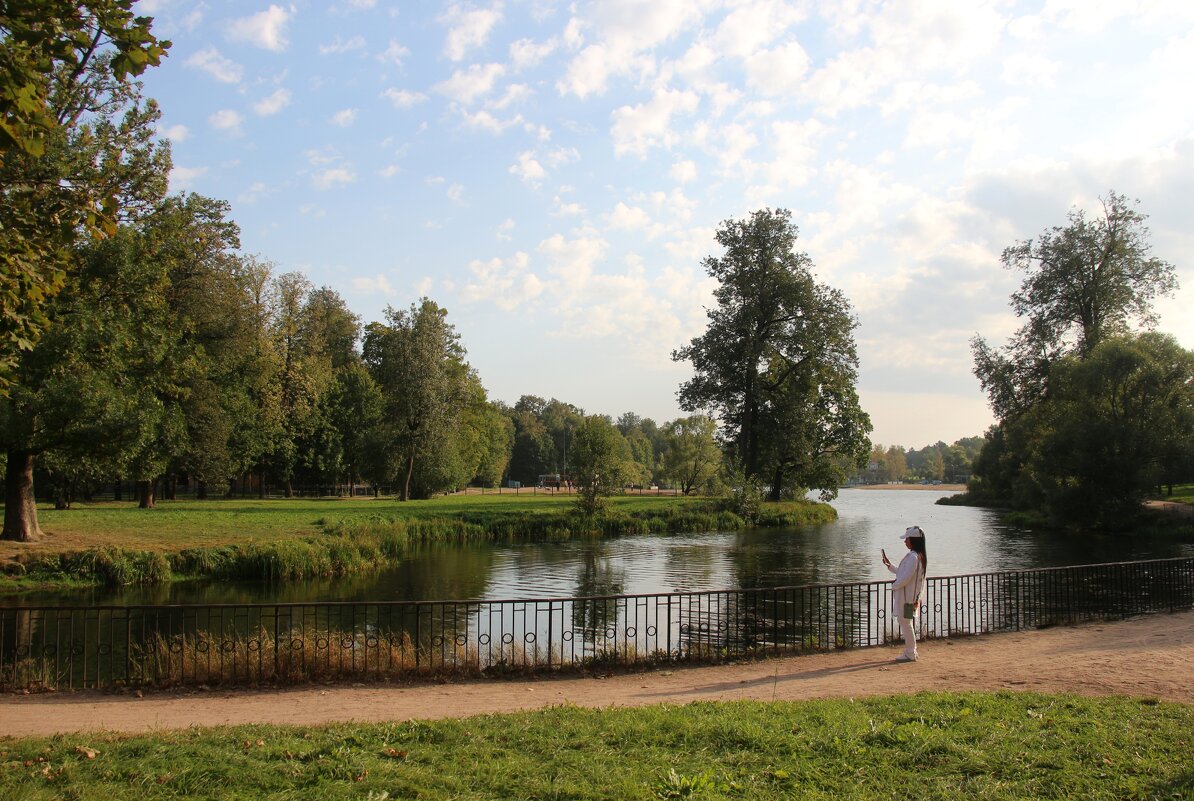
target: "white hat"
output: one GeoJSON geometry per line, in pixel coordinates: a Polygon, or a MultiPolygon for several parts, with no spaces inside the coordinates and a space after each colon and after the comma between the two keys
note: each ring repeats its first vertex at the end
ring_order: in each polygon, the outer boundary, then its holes
{"type": "Polygon", "coordinates": [[[909,526],[900,537],[902,540],[906,540],[910,538],[924,538],[924,533],[919,526],[909,526]]]}

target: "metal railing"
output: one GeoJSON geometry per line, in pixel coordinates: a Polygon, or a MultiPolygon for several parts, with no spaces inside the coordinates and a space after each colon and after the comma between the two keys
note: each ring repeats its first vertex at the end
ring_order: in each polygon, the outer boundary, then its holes
{"type": "MultiPolygon", "coordinates": [[[[228,683],[295,682],[326,679],[394,679],[449,672],[471,673],[673,661],[708,661],[879,645],[899,639],[897,622],[889,615],[891,582],[865,583],[596,597],[473,601],[303,603],[157,606],[23,607],[0,609],[0,688],[69,688],[228,683]]],[[[1194,608],[1194,557],[929,578],[919,624],[921,637],[938,637],[1015,630],[1194,608]]]]}

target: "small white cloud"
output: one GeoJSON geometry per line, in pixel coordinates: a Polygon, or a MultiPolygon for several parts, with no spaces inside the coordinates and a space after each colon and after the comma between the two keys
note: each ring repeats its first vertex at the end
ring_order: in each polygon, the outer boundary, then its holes
{"type": "Polygon", "coordinates": [[[250,204],[255,203],[262,195],[266,194],[268,188],[263,182],[255,182],[247,189],[239,195],[237,199],[239,203],[250,204]]]}
{"type": "Polygon", "coordinates": [[[414,106],[427,100],[427,96],[419,92],[413,92],[403,89],[397,89],[391,88],[382,92],[382,96],[389,100],[395,108],[409,108],[414,106]]]}
{"type": "Polygon", "coordinates": [[[356,174],[350,168],[344,167],[334,167],[315,174],[313,177],[313,182],[317,189],[325,190],[333,188],[337,186],[345,186],[354,183],[356,179],[356,174]]]}
{"type": "Polygon", "coordinates": [[[609,228],[616,230],[645,230],[650,226],[651,220],[648,214],[640,207],[630,207],[620,201],[607,217],[609,228]]]}
{"type": "Polygon", "coordinates": [[[498,78],[504,74],[505,68],[500,64],[493,63],[484,65],[472,64],[465,70],[458,70],[447,80],[436,85],[435,90],[465,105],[469,104],[477,98],[490,92],[498,78]]]}
{"type": "Polygon", "coordinates": [[[186,140],[189,136],[189,130],[186,125],[179,124],[159,130],[159,134],[169,139],[173,142],[181,142],[186,140]]]}
{"type": "Polygon", "coordinates": [[[394,39],[390,39],[387,49],[378,55],[378,59],[384,62],[393,64],[397,66],[401,66],[406,56],[410,54],[410,50],[394,39]]]}
{"type": "Polygon", "coordinates": [[[452,184],[446,192],[447,197],[455,203],[459,205],[464,205],[463,199],[464,189],[463,185],[459,184],[452,184]]]}
{"type": "Polygon", "coordinates": [[[351,282],[352,287],[361,292],[371,294],[378,294],[386,296],[394,295],[395,291],[389,281],[384,275],[380,273],[371,277],[361,277],[353,278],[351,282]]]}
{"type": "Polygon", "coordinates": [[[533,92],[526,84],[512,84],[507,86],[506,90],[500,98],[487,104],[490,108],[501,110],[511,105],[520,103],[532,96],[533,92]]]}
{"type": "Polygon", "coordinates": [[[334,125],[346,128],[352,126],[356,119],[359,110],[353,108],[339,110],[330,117],[329,122],[334,125]]]}
{"type": "Polygon", "coordinates": [[[760,51],[749,56],[746,60],[747,84],[759,92],[769,95],[796,95],[810,66],[810,58],[798,42],[791,42],[774,49],[760,51]]]}
{"type": "Polygon", "coordinates": [[[501,4],[497,3],[492,8],[466,10],[459,4],[453,4],[445,14],[440,17],[440,21],[450,26],[444,47],[444,53],[451,61],[461,61],[469,51],[484,44],[488,38],[490,32],[496,23],[501,20],[501,4]]]}
{"type": "Polygon", "coordinates": [[[611,133],[615,147],[615,153],[619,155],[629,152],[644,157],[649,149],[655,146],[670,147],[679,137],[671,128],[673,115],[692,114],[699,104],[699,97],[694,92],[663,89],[657,91],[651,101],[635,106],[623,106],[612,113],[613,122],[611,133]]]}
{"type": "Polygon", "coordinates": [[[220,82],[229,83],[239,83],[243,76],[243,70],[241,66],[223,56],[213,47],[208,47],[193,54],[184,64],[204,71],[220,82]]]}
{"type": "Polygon", "coordinates": [[[509,168],[509,172],[517,176],[525,183],[532,186],[538,186],[547,174],[541,163],[536,159],[534,151],[525,151],[520,154],[516,163],[509,168]]]}
{"type": "Polygon", "coordinates": [[[208,120],[210,125],[218,130],[224,131],[233,134],[237,134],[241,133],[242,115],[234,110],[225,109],[216,112],[209,116],[208,120]]]}
{"type": "Polygon", "coordinates": [[[400,166],[391,164],[379,170],[378,174],[384,178],[391,178],[400,172],[401,170],[400,166]]]}
{"type": "Polygon", "coordinates": [[[171,191],[192,188],[196,180],[207,172],[207,167],[194,167],[174,166],[171,171],[169,178],[171,191]]]}
{"type": "Polygon", "coordinates": [[[474,128],[478,128],[494,134],[499,134],[509,128],[523,123],[522,115],[516,115],[512,118],[501,120],[483,109],[475,113],[462,112],[467,126],[474,128]]]}
{"type": "Polygon", "coordinates": [[[284,88],[279,88],[278,90],[254,104],[254,109],[257,114],[263,116],[270,116],[279,112],[288,106],[291,100],[291,95],[290,91],[284,88]]]}
{"type": "Polygon", "coordinates": [[[431,295],[434,285],[434,278],[427,276],[415,284],[416,294],[421,297],[426,297],[431,295]]]}
{"type": "Polygon", "coordinates": [[[682,184],[691,182],[697,178],[697,168],[695,163],[690,160],[683,160],[673,164],[669,172],[671,178],[675,181],[682,184]]]}
{"type": "Polygon", "coordinates": [[[474,260],[468,265],[473,277],[462,287],[461,296],[467,302],[487,301],[495,303],[502,311],[510,312],[540,296],[545,290],[545,283],[529,270],[530,258],[526,253],[519,251],[507,260],[495,258],[486,261],[474,260]]]}
{"type": "Polygon", "coordinates": [[[363,36],[358,35],[347,39],[343,39],[338,35],[332,43],[318,46],[318,52],[322,55],[327,55],[345,53],[364,49],[366,46],[366,42],[363,36]]]}
{"type": "Polygon", "coordinates": [[[511,60],[514,70],[519,71],[535,66],[554,51],[558,47],[555,38],[537,44],[533,39],[525,38],[511,43],[509,50],[511,60]]]}
{"type": "Polygon", "coordinates": [[[511,233],[516,225],[515,220],[508,218],[497,227],[497,239],[507,241],[512,239],[511,233]]]}
{"type": "Polygon", "coordinates": [[[257,14],[236,20],[229,24],[228,35],[231,40],[245,41],[262,48],[276,52],[284,51],[288,45],[286,34],[286,25],[296,12],[293,4],[288,10],[276,5],[271,5],[268,9],[257,14]]]}

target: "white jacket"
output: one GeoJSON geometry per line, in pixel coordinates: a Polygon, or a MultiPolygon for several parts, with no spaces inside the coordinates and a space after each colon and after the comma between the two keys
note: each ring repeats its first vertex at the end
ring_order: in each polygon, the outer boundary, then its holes
{"type": "Polygon", "coordinates": [[[927,580],[926,571],[922,570],[919,558],[916,552],[909,550],[900,563],[898,568],[887,564],[888,569],[896,575],[892,585],[892,602],[891,613],[898,618],[903,616],[903,604],[920,600],[917,609],[919,615],[920,604],[925,602],[927,580]]]}

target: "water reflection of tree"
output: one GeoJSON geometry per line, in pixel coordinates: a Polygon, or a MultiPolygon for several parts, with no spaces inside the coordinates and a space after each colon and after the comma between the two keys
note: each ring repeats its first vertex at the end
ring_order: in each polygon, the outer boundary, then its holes
{"type": "MultiPolygon", "coordinates": [[[[625,570],[611,561],[609,544],[601,541],[584,542],[579,549],[579,561],[575,594],[577,598],[622,595],[625,587],[625,570]]],[[[617,617],[617,606],[611,599],[584,602],[578,601],[573,604],[572,619],[574,630],[603,632],[606,628],[615,624],[617,617]]]]}

